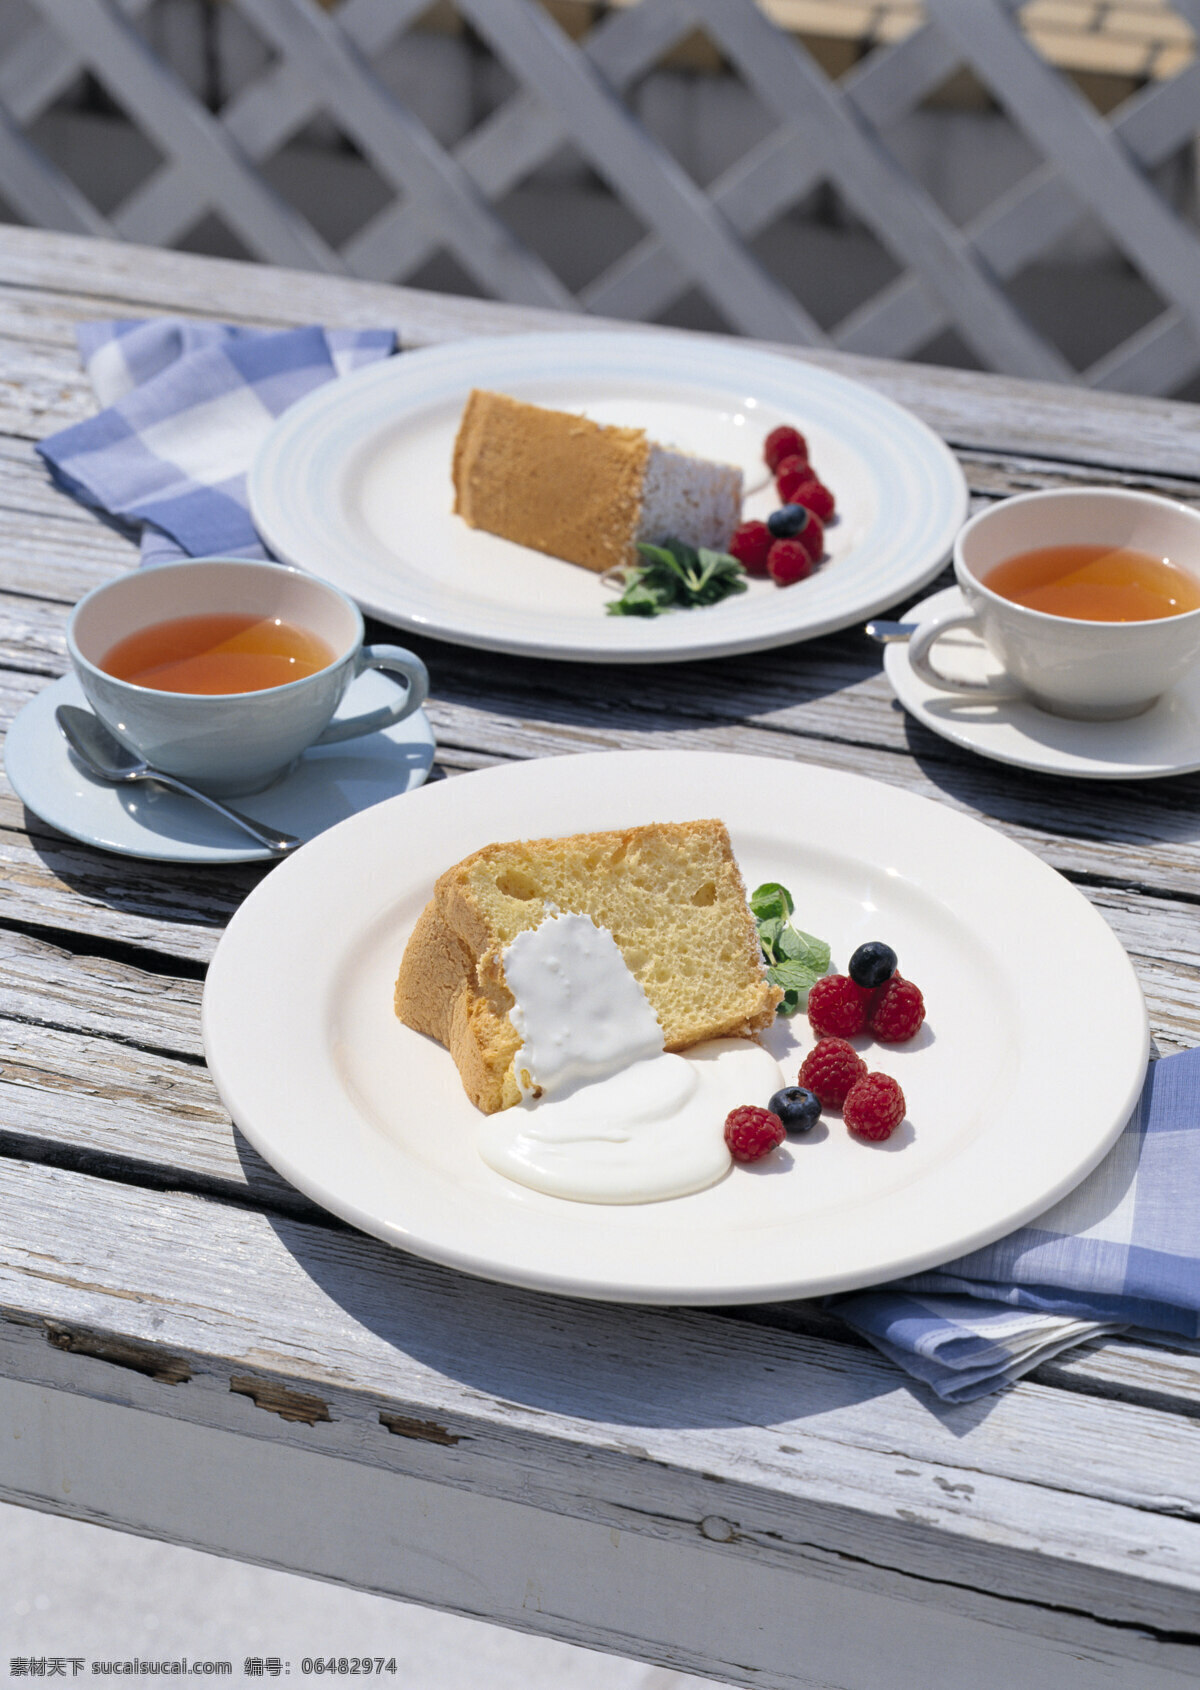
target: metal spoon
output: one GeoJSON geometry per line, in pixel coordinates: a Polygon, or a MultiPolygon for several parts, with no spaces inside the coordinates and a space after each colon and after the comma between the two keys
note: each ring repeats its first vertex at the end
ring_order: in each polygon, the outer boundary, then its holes
{"type": "Polygon", "coordinates": [[[864,632],[877,643],[885,644],[908,639],[916,632],[919,624],[915,622],[899,622],[883,620],[872,620],[865,625],[864,632]]]}
{"type": "Polygon", "coordinates": [[[270,827],[245,815],[236,809],[147,764],[120,742],[91,712],[69,705],[60,705],[55,712],[57,725],[77,757],[95,776],[114,784],[153,781],[196,800],[237,825],[277,856],[287,855],[302,842],[298,838],[270,827]]]}

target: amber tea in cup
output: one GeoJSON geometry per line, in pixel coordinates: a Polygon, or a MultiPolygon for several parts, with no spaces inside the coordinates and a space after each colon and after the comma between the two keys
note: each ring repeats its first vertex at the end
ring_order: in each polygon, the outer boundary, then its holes
{"type": "Polygon", "coordinates": [[[1079,620],[1107,622],[1144,621],[1182,614],[1200,608],[1200,580],[1168,559],[1130,548],[1096,544],[1062,544],[1039,547],[1007,558],[980,575],[981,584],[1009,601],[1043,613],[1079,620]]]}
{"type": "Polygon", "coordinates": [[[1023,700],[1054,714],[1099,722],[1120,720],[1146,711],[1200,661],[1200,510],[1156,495],[1115,488],[1065,488],[1014,496],[980,511],[965,524],[955,541],[954,563],[961,608],[948,606],[921,620],[906,651],[911,671],[936,692],[990,706],[1002,700],[1023,700]],[[931,658],[936,643],[957,628],[971,629],[1001,666],[983,679],[944,672],[931,658]]]}
{"type": "Polygon", "coordinates": [[[334,662],[336,653],[319,635],[280,618],[241,613],[209,613],[177,617],[150,625],[118,640],[99,660],[99,667],[117,679],[164,692],[221,695],[258,691],[287,684],[318,672],[334,662]]]}
{"type": "Polygon", "coordinates": [[[305,751],[385,731],[417,710],[427,694],[428,674],[416,655],[393,646],[365,646],[362,616],[354,602],[329,583],[290,566],[256,560],[211,558],[186,560],[128,572],[94,589],[75,607],[67,626],[67,649],[87,702],[104,725],[149,764],[218,797],[261,791],[286,773],[305,751]],[[354,713],[348,698],[369,670],[395,679],[389,701],[354,713]]]}

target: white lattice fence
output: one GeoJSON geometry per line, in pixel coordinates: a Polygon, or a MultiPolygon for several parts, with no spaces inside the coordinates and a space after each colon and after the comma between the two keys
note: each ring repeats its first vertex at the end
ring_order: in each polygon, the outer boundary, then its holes
{"type": "MultiPolygon", "coordinates": [[[[909,357],[943,328],[954,328],[988,368],[1019,375],[1079,380],[1061,353],[1020,314],[1003,286],[1090,215],[1151,286],[1166,308],[1082,375],[1090,384],[1143,392],[1168,392],[1200,371],[1200,237],[1153,186],[1152,170],[1193,142],[1200,119],[1200,62],[1187,62],[1172,79],[1147,86],[1104,120],[1025,38],[1013,0],[926,0],[924,23],[900,41],[877,48],[837,82],[752,0],[641,0],[612,11],[574,43],[535,0],[456,0],[457,10],[513,77],[518,91],[454,146],[446,148],[371,68],[425,13],[429,0],[348,0],[329,10],[310,0],[226,0],[271,50],[270,64],[214,115],[149,48],[140,29],[155,0],[28,0],[39,20],[15,45],[0,48],[0,194],[39,226],[106,234],[150,244],[171,244],[213,210],[255,256],[274,263],[402,281],[443,249],[492,297],[631,318],[652,318],[695,288],[741,333],[887,356],[909,357]],[[1043,163],[964,228],[955,225],[887,147],[885,133],[967,65],[1035,149],[1043,163]],[[696,28],[707,36],[771,119],[769,134],[702,189],[629,109],[628,91],[696,28]],[[830,182],[901,268],[897,279],[826,331],[752,252],[753,239],[822,182],[830,182]],[[506,224],[496,207],[569,140],[650,233],[576,294],[506,224]],[[90,70],[159,150],[163,164],[105,218],[33,144],[27,130],[84,69],[90,70]],[[337,249],[271,187],[260,167],[321,113],[353,140],[393,197],[337,249]]],[[[1200,0],[1173,0],[1180,18],[1200,30],[1200,0]]]]}

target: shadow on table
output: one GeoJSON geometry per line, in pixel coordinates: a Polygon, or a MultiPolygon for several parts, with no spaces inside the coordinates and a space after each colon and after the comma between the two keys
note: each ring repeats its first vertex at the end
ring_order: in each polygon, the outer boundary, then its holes
{"type": "MultiPolygon", "coordinates": [[[[955,1435],[965,1435],[988,1415],[996,1400],[948,1407],[811,1304],[779,1304],[729,1311],[608,1304],[519,1290],[442,1268],[367,1238],[276,1216],[269,1221],[301,1269],[346,1318],[349,1348],[360,1350],[372,1376],[386,1370],[388,1349],[401,1352],[403,1375],[410,1378],[412,1364],[439,1376],[528,1414],[550,1413],[594,1427],[659,1429],[776,1428],[786,1456],[789,1429],[802,1436],[804,1420],[892,1397],[899,1399],[888,1412],[915,1426],[932,1415],[955,1435]]],[[[616,1434],[621,1453],[638,1453],[638,1445],[616,1434]]],[[[864,1425],[880,1426],[879,1415],[869,1411],[864,1425]]]]}
{"type": "Polygon", "coordinates": [[[1200,773],[1135,780],[1096,780],[1028,771],[989,760],[947,743],[904,712],[897,700],[891,707],[903,716],[908,749],[927,779],[939,789],[986,818],[1035,829],[1045,829],[1065,839],[1137,846],[1200,843],[1200,773]]]}
{"type": "MultiPolygon", "coordinates": [[[[578,663],[519,657],[452,646],[374,624],[370,637],[399,639],[422,657],[430,669],[432,697],[443,709],[461,709],[506,725],[538,722],[600,734],[660,735],[723,727],[835,694],[878,673],[878,652],[856,630],[737,657],[631,665],[578,663]]],[[[530,754],[522,744],[511,748],[519,755],[530,754]]]]}
{"type": "MultiPolygon", "coordinates": [[[[26,808],[23,820],[30,850],[46,871],[48,900],[39,909],[41,924],[54,926],[53,884],[58,881],[93,907],[102,906],[112,913],[109,920],[98,913],[90,930],[96,935],[157,951],[171,949],[155,938],[155,927],[164,922],[211,931],[216,936],[271,865],[252,864],[205,866],[138,859],[74,841],[58,832],[26,808]]],[[[72,900],[62,919],[74,931],[82,931],[79,906],[72,900]]],[[[197,958],[212,948],[199,943],[197,958]]]]}

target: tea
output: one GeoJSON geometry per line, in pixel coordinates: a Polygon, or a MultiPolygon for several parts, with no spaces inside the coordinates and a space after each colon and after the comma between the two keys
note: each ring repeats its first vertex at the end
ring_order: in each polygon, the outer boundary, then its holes
{"type": "Polygon", "coordinates": [[[234,694],[273,688],[306,677],[332,664],[336,655],[327,642],[307,630],[279,619],[255,614],[219,613],[184,616],[154,624],[121,639],[105,653],[98,666],[114,677],[149,689],[194,694],[234,694]]]}
{"type": "Polygon", "coordinates": [[[980,577],[984,585],[1006,599],[1035,610],[1072,619],[1111,622],[1143,621],[1177,615],[1200,608],[1200,580],[1169,560],[1127,548],[1115,548],[1100,544],[1053,545],[1020,553],[994,566],[980,577]]]}

